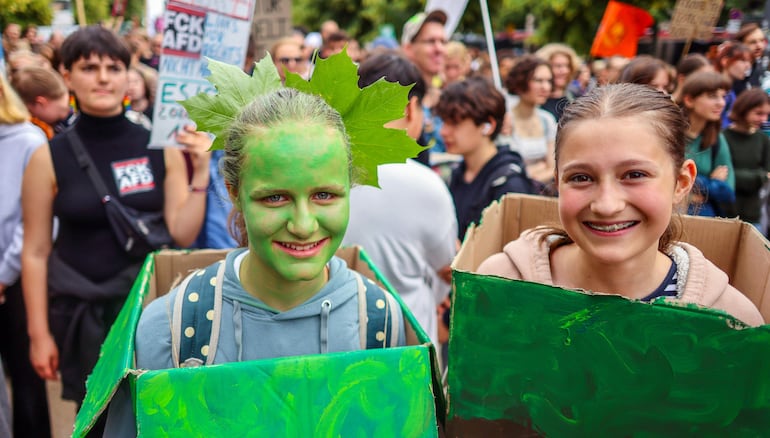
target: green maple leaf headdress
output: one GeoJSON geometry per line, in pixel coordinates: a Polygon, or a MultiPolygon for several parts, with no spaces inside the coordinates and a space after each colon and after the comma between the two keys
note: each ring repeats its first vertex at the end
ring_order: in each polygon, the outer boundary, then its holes
{"type": "MultiPolygon", "coordinates": [[[[407,158],[415,157],[422,149],[404,130],[385,128],[383,124],[402,118],[408,101],[408,93],[411,87],[381,79],[362,89],[357,86],[359,77],[356,65],[344,51],[317,62],[311,79],[307,81],[293,73],[288,73],[285,86],[306,93],[320,96],[341,115],[350,141],[353,167],[362,171],[358,183],[378,187],[377,166],[381,164],[405,162],[407,158]]],[[[266,56],[256,64],[251,77],[236,66],[208,59],[208,67],[212,74],[206,78],[218,90],[216,95],[202,93],[180,102],[200,130],[216,135],[211,149],[224,149],[224,134],[242,109],[258,96],[280,89],[283,85],[270,56],[266,56]]]]}

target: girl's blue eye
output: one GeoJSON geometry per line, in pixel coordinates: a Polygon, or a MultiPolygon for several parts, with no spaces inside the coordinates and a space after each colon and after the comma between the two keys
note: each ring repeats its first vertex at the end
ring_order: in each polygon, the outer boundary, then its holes
{"type": "Polygon", "coordinates": [[[574,183],[581,183],[590,182],[591,178],[587,175],[583,174],[575,174],[577,175],[573,175],[568,178],[568,181],[574,183]]]}
{"type": "Polygon", "coordinates": [[[278,203],[284,200],[284,195],[275,194],[274,195],[270,195],[263,198],[263,202],[264,201],[268,203],[278,203]]]}
{"type": "Polygon", "coordinates": [[[334,195],[328,192],[320,192],[315,194],[315,198],[322,201],[328,201],[334,199],[334,195]]]}

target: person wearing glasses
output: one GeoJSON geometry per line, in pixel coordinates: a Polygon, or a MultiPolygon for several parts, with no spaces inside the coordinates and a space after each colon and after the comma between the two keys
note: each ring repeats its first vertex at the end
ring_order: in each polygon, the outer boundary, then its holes
{"type": "Polygon", "coordinates": [[[417,66],[426,84],[440,89],[440,80],[439,75],[442,73],[446,57],[446,48],[447,38],[445,28],[447,17],[446,13],[440,10],[433,10],[427,14],[423,12],[413,15],[404,25],[401,40],[402,49],[407,58],[417,66]]]}
{"type": "Polygon", "coordinates": [[[285,81],[286,75],[286,71],[298,74],[307,80],[308,66],[307,60],[303,55],[303,49],[302,45],[298,43],[296,39],[292,37],[287,37],[280,40],[274,44],[270,52],[272,57],[273,63],[275,64],[282,81],[285,81]]]}
{"type": "MultiPolygon", "coordinates": [[[[433,10],[428,13],[422,12],[415,14],[404,24],[401,39],[401,47],[404,54],[418,69],[427,87],[425,97],[422,102],[424,117],[423,129],[417,142],[424,146],[430,146],[432,151],[445,152],[445,147],[439,131],[441,127],[441,120],[433,114],[432,110],[439,98],[442,85],[442,77],[447,54],[446,49],[447,39],[445,27],[447,16],[443,10],[433,10]]],[[[417,157],[417,161],[430,165],[430,153],[427,149],[417,157]]]]}

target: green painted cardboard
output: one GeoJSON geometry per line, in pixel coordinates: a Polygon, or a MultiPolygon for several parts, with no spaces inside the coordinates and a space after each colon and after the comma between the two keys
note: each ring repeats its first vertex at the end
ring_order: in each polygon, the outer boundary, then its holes
{"type": "MultiPolygon", "coordinates": [[[[195,368],[147,371],[133,369],[135,331],[145,300],[150,301],[158,291],[166,292],[171,281],[192,267],[202,267],[223,256],[225,251],[162,251],[149,255],[122,310],[103,345],[100,358],[87,383],[87,395],[76,419],[73,437],[84,436],[102,412],[124,378],[128,378],[134,398],[139,436],[322,436],[382,436],[437,437],[437,412],[444,412],[443,394],[440,390],[435,350],[414,317],[395,293],[407,321],[407,347],[253,361],[195,368]]],[[[343,248],[336,253],[355,269],[391,288],[363,251],[356,248],[343,248]]]]}
{"type": "MultiPolygon", "coordinates": [[[[450,338],[448,388],[449,409],[447,419],[448,436],[537,436],[562,437],[585,436],[765,436],[770,428],[770,326],[747,328],[727,315],[712,310],[663,302],[643,303],[616,296],[594,295],[533,283],[477,274],[473,272],[480,262],[529,227],[554,219],[555,205],[552,201],[517,195],[505,199],[485,212],[481,225],[470,232],[453,266],[454,298],[450,338]]],[[[686,236],[720,240],[716,228],[725,227],[740,230],[735,250],[723,259],[731,276],[748,268],[740,265],[750,259],[758,282],[754,290],[744,290],[760,307],[767,292],[768,254],[767,242],[751,231],[751,225],[733,221],[694,221],[684,220],[686,236]]],[[[726,248],[717,241],[708,253],[726,248]]]]}

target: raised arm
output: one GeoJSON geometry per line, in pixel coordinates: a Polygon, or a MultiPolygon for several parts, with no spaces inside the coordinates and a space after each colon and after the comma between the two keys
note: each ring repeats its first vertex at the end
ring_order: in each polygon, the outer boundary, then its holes
{"type": "Polygon", "coordinates": [[[176,244],[182,247],[190,246],[194,242],[200,231],[205,217],[207,190],[210,176],[209,163],[211,154],[207,151],[211,145],[211,140],[207,134],[195,131],[189,127],[183,132],[178,134],[177,141],[185,146],[191,157],[193,174],[189,186],[184,158],[180,150],[168,147],[165,151],[166,173],[164,188],[165,199],[164,216],[170,233],[176,244]]]}

